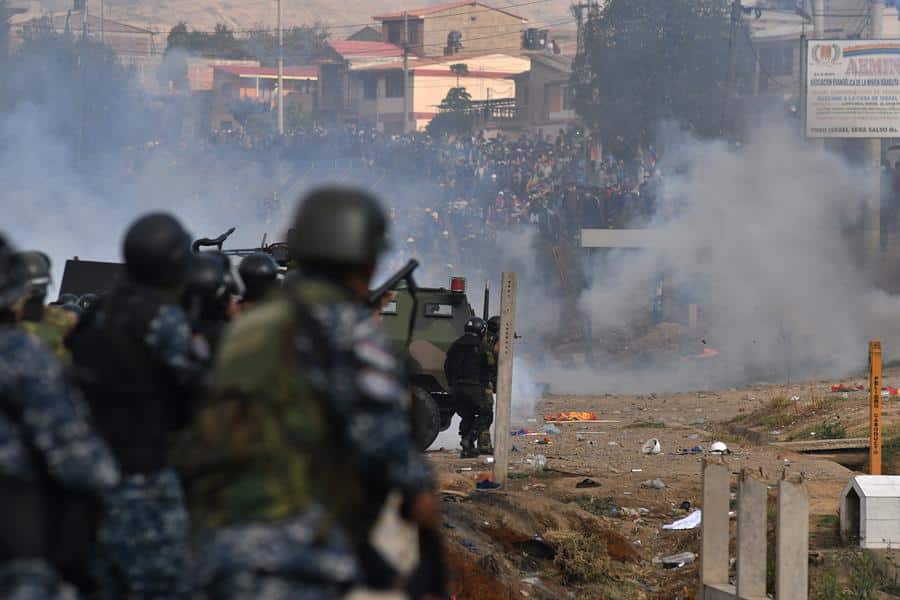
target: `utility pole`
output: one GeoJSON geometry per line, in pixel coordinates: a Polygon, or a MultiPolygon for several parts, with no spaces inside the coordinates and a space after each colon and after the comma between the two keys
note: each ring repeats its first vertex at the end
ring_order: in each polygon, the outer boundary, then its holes
{"type": "MultiPolygon", "coordinates": [[[[873,170],[872,192],[865,210],[864,235],[864,240],[867,257],[873,261],[877,257],[881,247],[881,216],[882,140],[878,138],[866,140],[866,165],[873,170]]],[[[870,39],[880,39],[883,35],[883,20],[884,0],[869,0],[870,12],[870,39]]]]}
{"type": "Polygon", "coordinates": [[[283,49],[282,9],[282,4],[281,0],[277,0],[277,19],[278,41],[278,86],[277,109],[277,128],[279,136],[284,136],[284,90],[283,67],[284,58],[283,49]]]}
{"type": "Polygon", "coordinates": [[[726,92],[728,96],[722,103],[722,108],[720,128],[724,137],[727,130],[727,125],[736,93],[737,49],[736,39],[741,17],[741,0],[733,0],[732,5],[730,19],[729,44],[729,63],[728,84],[726,92]]]}
{"type": "Polygon", "coordinates": [[[87,41],[88,33],[88,1],[84,0],[83,4],[82,17],[82,41],[87,41]]]}
{"type": "Polygon", "coordinates": [[[100,36],[101,44],[105,44],[105,0],[100,0],[100,36]]]}
{"type": "Polygon", "coordinates": [[[402,68],[403,76],[403,134],[409,133],[409,81],[408,58],[409,53],[408,34],[408,13],[404,11],[403,51],[403,64],[402,68]]]}

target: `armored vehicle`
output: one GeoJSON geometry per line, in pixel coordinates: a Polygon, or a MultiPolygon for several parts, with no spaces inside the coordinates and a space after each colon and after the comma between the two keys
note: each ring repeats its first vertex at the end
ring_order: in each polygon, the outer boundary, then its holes
{"type": "Polygon", "coordinates": [[[417,288],[415,304],[409,289],[402,283],[392,290],[391,296],[382,303],[381,314],[383,325],[399,353],[408,353],[408,365],[413,396],[413,407],[420,447],[424,450],[432,444],[439,432],[448,429],[454,412],[454,408],[443,369],[446,354],[451,344],[463,334],[466,321],[476,315],[467,298],[464,278],[453,277],[448,288],[417,288]],[[416,312],[411,337],[409,330],[414,305],[416,312]]]}

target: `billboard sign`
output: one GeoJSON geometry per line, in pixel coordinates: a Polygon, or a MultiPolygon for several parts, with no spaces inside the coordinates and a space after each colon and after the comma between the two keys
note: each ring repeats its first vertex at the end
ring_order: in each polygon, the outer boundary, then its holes
{"type": "Polygon", "coordinates": [[[900,138],[900,42],[894,40],[809,40],[806,50],[806,133],[809,138],[900,138]]]}

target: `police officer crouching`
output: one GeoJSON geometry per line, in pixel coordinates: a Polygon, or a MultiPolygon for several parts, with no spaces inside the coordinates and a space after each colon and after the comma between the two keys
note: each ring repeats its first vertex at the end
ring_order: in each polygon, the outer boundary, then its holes
{"type": "Polygon", "coordinates": [[[78,378],[91,409],[96,428],[111,447],[123,473],[123,482],[105,496],[107,512],[100,528],[97,576],[101,582],[100,598],[182,598],[188,593],[186,573],[189,536],[186,508],[179,479],[169,462],[170,437],[189,423],[192,403],[203,378],[203,358],[193,355],[190,322],[178,302],[192,256],[190,236],[173,216],[156,212],[136,220],[127,231],[123,243],[126,277],[85,314],[67,341],[78,378]]]}
{"type": "Polygon", "coordinates": [[[460,458],[472,458],[480,456],[475,444],[482,432],[489,432],[492,416],[492,399],[490,390],[491,366],[491,358],[484,344],[486,329],[486,322],[478,317],[472,317],[466,322],[463,335],[454,342],[448,351],[444,365],[444,371],[453,396],[455,407],[461,418],[459,431],[462,449],[460,458]]]}

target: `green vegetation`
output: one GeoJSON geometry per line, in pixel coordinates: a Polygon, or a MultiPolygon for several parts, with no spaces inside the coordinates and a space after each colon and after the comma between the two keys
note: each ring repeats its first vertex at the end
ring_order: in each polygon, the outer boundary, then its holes
{"type": "Polygon", "coordinates": [[[666,426],[665,422],[650,420],[639,420],[641,421],[636,421],[627,426],[627,428],[635,429],[640,428],[649,428],[656,429],[665,428],[666,426]]]}
{"type": "Polygon", "coordinates": [[[612,496],[602,498],[588,495],[584,495],[575,500],[579,507],[586,511],[599,516],[609,516],[612,509],[617,506],[612,496]]]}
{"type": "Polygon", "coordinates": [[[838,419],[830,421],[821,423],[815,426],[793,434],[790,437],[791,440],[828,439],[843,439],[847,437],[847,431],[845,426],[838,419]]]}
{"type": "Polygon", "coordinates": [[[556,552],[554,563],[560,571],[566,584],[573,584],[592,583],[605,580],[609,561],[606,549],[606,544],[600,539],[572,532],[559,532],[546,541],[551,543],[556,552]]]}

